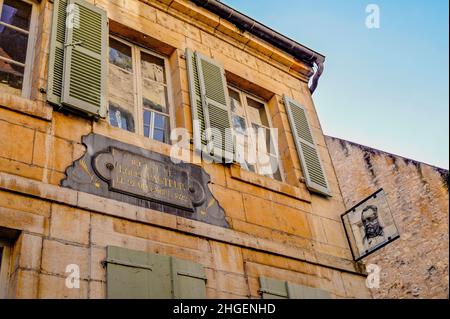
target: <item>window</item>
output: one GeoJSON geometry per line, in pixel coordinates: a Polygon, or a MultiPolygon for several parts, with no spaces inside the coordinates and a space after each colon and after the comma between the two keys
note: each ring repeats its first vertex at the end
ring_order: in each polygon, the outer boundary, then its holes
{"type": "Polygon", "coordinates": [[[169,99],[170,94],[168,64],[166,58],[138,46],[134,45],[115,37],[110,37],[109,46],[109,123],[113,126],[148,137],[161,142],[170,143],[171,109],[169,99]]]}
{"type": "Polygon", "coordinates": [[[236,151],[239,157],[238,162],[240,162],[242,167],[250,171],[273,178],[282,182],[278,158],[278,151],[273,139],[273,134],[270,129],[271,126],[267,115],[265,102],[242,91],[229,87],[228,90],[230,98],[232,123],[236,139],[236,151]]]}
{"type": "Polygon", "coordinates": [[[35,30],[33,14],[34,7],[33,2],[16,0],[0,0],[0,91],[16,95],[29,96],[31,60],[33,55],[32,50],[34,46],[34,30],[35,30]]]}

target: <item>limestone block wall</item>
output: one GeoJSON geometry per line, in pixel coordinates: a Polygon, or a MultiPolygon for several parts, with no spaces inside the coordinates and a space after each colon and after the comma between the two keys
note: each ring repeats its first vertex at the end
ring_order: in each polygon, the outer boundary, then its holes
{"type": "Polygon", "coordinates": [[[0,92],[0,211],[0,226],[23,231],[14,247],[13,278],[9,296],[40,298],[50,297],[103,298],[105,294],[105,272],[101,262],[105,257],[106,246],[111,245],[170,255],[199,262],[207,268],[208,297],[258,297],[257,276],[265,275],[329,290],[334,298],[370,297],[364,283],[366,279],[353,262],[339,217],[345,207],[308,85],[310,67],[249,34],[240,32],[235,26],[186,0],[159,1],[155,0],[94,0],[90,1],[108,12],[110,32],[167,56],[172,80],[173,105],[176,125],[192,131],[191,110],[184,49],[191,48],[219,61],[225,68],[228,81],[250,91],[266,100],[273,125],[279,129],[279,148],[285,182],[280,182],[242,170],[238,167],[201,163],[211,178],[210,189],[224,210],[232,229],[225,229],[60,187],[66,168],[86,152],[81,137],[90,133],[101,134],[120,141],[166,155],[170,155],[170,146],[111,126],[105,119],[94,121],[53,109],[46,101],[45,92],[40,88],[46,88],[50,31],[53,3],[47,0],[38,1],[38,33],[32,73],[33,81],[30,100],[0,92]],[[292,96],[306,107],[330,186],[332,198],[313,194],[306,187],[282,99],[283,93],[292,96]],[[80,261],[83,282],[80,290],[67,290],[64,285],[65,265],[75,260],[80,261]]]}
{"type": "Polygon", "coordinates": [[[326,137],[327,142],[347,209],[351,207],[380,188],[384,189],[400,233],[400,238],[362,261],[367,264],[372,263],[381,267],[380,289],[370,289],[374,298],[449,298],[449,230],[448,220],[449,216],[448,171],[439,168],[333,137],[326,137]]]}

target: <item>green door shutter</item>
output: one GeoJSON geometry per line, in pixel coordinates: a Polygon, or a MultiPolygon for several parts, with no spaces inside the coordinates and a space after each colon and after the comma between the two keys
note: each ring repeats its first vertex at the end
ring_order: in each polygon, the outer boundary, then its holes
{"type": "Polygon", "coordinates": [[[118,299],[169,299],[172,297],[171,274],[170,270],[171,266],[170,257],[122,248],[109,246],[107,249],[107,257],[106,261],[107,273],[107,298],[118,299]]]}
{"type": "Polygon", "coordinates": [[[66,26],[66,40],[64,56],[64,76],[62,97],[61,100],[63,104],[94,115],[97,114],[104,117],[106,113],[106,87],[108,35],[108,24],[106,11],[82,0],[69,0],[68,5],[73,5],[79,13],[79,26],[71,27],[68,23],[66,26]]]}
{"type": "Polygon", "coordinates": [[[58,105],[60,105],[61,101],[63,78],[64,56],[64,48],[66,20],[66,14],[67,0],[54,0],[53,7],[52,26],[51,30],[50,47],[48,71],[47,100],[51,103],[58,105]]]}
{"type": "Polygon", "coordinates": [[[313,191],[330,196],[330,193],[326,176],[319,154],[314,141],[312,131],[308,119],[306,109],[296,101],[284,95],[284,100],[290,124],[291,129],[296,145],[298,155],[305,177],[308,188],[313,191]]]}
{"type": "Polygon", "coordinates": [[[286,283],[285,281],[277,280],[270,278],[263,277],[259,277],[260,285],[260,291],[263,299],[288,299],[289,297],[286,283]]]}
{"type": "MultiPolygon", "coordinates": [[[[212,151],[214,158],[223,160],[230,163],[233,159],[233,141],[231,127],[231,111],[229,105],[229,101],[228,92],[224,69],[215,61],[197,52],[193,53],[187,49],[188,72],[189,74],[191,103],[193,118],[199,120],[201,128],[199,133],[203,135],[203,131],[207,129],[213,129],[218,130],[223,138],[212,141],[208,139],[203,143],[213,143],[212,151]]],[[[197,141],[196,147],[199,151],[199,137],[194,136],[194,140],[197,141]]]]}
{"type": "Polygon", "coordinates": [[[295,284],[293,284],[288,282],[287,285],[289,297],[289,299],[330,299],[331,297],[329,293],[328,292],[321,289],[295,284]]]}
{"type": "Polygon", "coordinates": [[[172,257],[171,259],[173,298],[178,299],[206,299],[206,279],[203,266],[189,261],[179,259],[172,257]]]}

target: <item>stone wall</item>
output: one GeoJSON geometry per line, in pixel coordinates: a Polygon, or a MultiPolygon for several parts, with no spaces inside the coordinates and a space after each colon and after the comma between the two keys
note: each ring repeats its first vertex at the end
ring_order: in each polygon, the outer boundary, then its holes
{"type": "Polygon", "coordinates": [[[87,151],[81,142],[82,136],[95,133],[161,154],[170,155],[170,146],[111,126],[105,119],[94,121],[53,109],[47,102],[43,89],[47,86],[48,51],[53,5],[49,0],[39,1],[38,34],[34,60],[32,94],[30,99],[0,92],[0,223],[0,227],[20,230],[21,234],[15,245],[11,270],[13,280],[9,296],[16,297],[43,298],[47,297],[104,298],[106,293],[105,271],[101,264],[109,245],[170,255],[198,262],[207,267],[208,297],[246,298],[259,296],[257,277],[263,275],[325,289],[335,298],[369,297],[364,276],[353,262],[339,217],[344,205],[326,144],[308,86],[310,67],[249,34],[240,32],[235,26],[186,0],[149,1],[125,0],[96,0],[91,2],[107,11],[111,32],[167,56],[172,80],[173,105],[176,125],[192,131],[191,113],[185,56],[186,47],[197,50],[221,63],[225,68],[228,81],[266,99],[272,124],[279,129],[279,143],[284,183],[242,170],[238,167],[201,163],[211,178],[210,189],[225,211],[231,229],[222,228],[60,187],[66,168],[87,151]],[[313,131],[329,182],[332,197],[320,196],[310,192],[306,187],[282,99],[283,93],[292,96],[306,107],[313,131]],[[67,289],[64,284],[65,265],[79,260],[83,286],[78,290],[67,289]]]}
{"type": "Polygon", "coordinates": [[[372,263],[381,267],[380,289],[371,289],[374,298],[449,298],[449,221],[448,171],[412,160],[333,137],[325,137],[330,152],[347,209],[351,207],[380,188],[384,188],[400,234],[400,238],[364,259],[365,264],[372,263]]]}

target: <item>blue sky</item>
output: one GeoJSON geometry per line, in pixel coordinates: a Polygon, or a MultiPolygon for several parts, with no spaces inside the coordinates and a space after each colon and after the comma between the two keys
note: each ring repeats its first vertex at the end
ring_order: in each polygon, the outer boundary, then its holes
{"type": "Polygon", "coordinates": [[[370,1],[348,0],[224,0],[223,2],[326,56],[325,70],[314,96],[315,105],[325,134],[345,139],[448,169],[449,165],[449,46],[448,21],[449,3],[445,0],[374,0],[370,1]],[[380,29],[368,29],[365,24],[366,16],[366,5],[377,4],[380,9],[380,29]]]}

